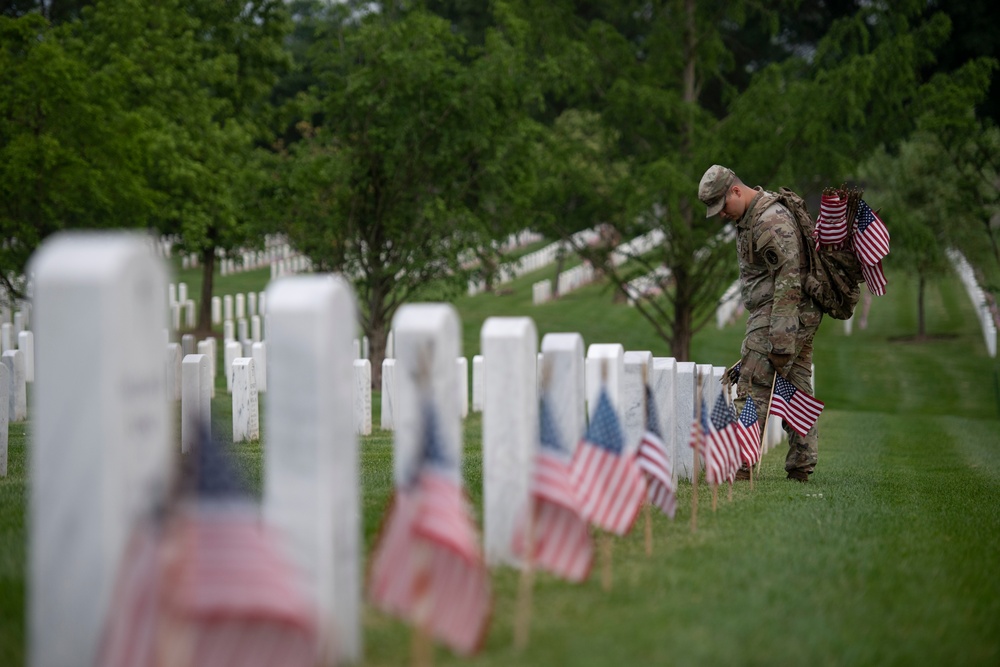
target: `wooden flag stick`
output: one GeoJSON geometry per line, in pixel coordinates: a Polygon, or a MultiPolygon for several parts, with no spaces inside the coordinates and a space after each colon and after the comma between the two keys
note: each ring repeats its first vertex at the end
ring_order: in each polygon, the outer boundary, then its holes
{"type": "Polygon", "coordinates": [[[430,559],[429,547],[425,544],[418,544],[413,552],[416,573],[414,583],[415,592],[417,599],[414,609],[413,628],[411,639],[411,659],[413,667],[430,667],[433,663],[433,645],[427,628],[429,620],[431,598],[429,593],[430,559]]]}
{"type": "MultiPolygon", "coordinates": [[[[697,531],[698,487],[698,482],[700,466],[699,453],[696,445],[693,454],[692,506],[691,525],[692,534],[697,531]]],[[[700,411],[700,371],[696,371],[695,392],[694,419],[700,423],[701,418],[700,411]]]]}
{"type": "Polygon", "coordinates": [[[712,508],[713,514],[717,508],[718,486],[717,484],[712,484],[712,508]]]}
{"type": "Polygon", "coordinates": [[[600,538],[602,561],[602,586],[605,591],[610,591],[612,584],[612,549],[613,545],[611,535],[602,531],[600,538]]]}
{"type": "MultiPolygon", "coordinates": [[[[647,556],[652,556],[652,524],[650,502],[648,497],[644,503],[645,525],[645,547],[647,556]]],[[[649,421],[648,390],[648,370],[646,365],[642,365],[641,371],[643,387],[642,398],[644,425],[647,432],[650,427],[649,421]]]]}
{"type": "Polygon", "coordinates": [[[754,471],[755,465],[748,465],[749,473],[750,490],[752,491],[754,487],[754,471]]]}
{"type": "Polygon", "coordinates": [[[763,452],[764,442],[767,436],[767,430],[771,416],[770,409],[771,402],[773,401],[773,395],[776,384],[777,372],[776,370],[772,380],[772,385],[767,406],[763,409],[766,409],[766,413],[764,425],[761,432],[760,449],[763,452]]]}
{"type": "Polygon", "coordinates": [[[733,487],[734,485],[732,480],[730,480],[729,483],[728,496],[728,500],[731,502],[733,499],[733,487]]]}
{"type": "Polygon", "coordinates": [[[528,514],[525,539],[525,554],[524,565],[521,573],[514,629],[514,646],[516,650],[520,651],[526,648],[529,638],[533,599],[534,564],[534,503],[529,499],[528,514]]]}

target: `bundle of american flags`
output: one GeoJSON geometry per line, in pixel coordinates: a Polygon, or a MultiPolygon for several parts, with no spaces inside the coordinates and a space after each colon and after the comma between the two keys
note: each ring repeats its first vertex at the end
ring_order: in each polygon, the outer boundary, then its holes
{"type": "Polygon", "coordinates": [[[448,460],[444,454],[434,408],[429,404],[424,407],[424,427],[421,458],[411,479],[397,489],[385,524],[374,550],[369,581],[369,594],[374,605],[415,625],[419,631],[443,642],[459,654],[468,655],[477,651],[485,635],[491,611],[491,597],[488,573],[483,560],[477,532],[471,518],[471,507],[461,488],[457,462],[448,460]]]}
{"type": "Polygon", "coordinates": [[[839,188],[827,188],[821,196],[820,210],[815,229],[817,248],[840,248],[849,238],[853,250],[861,265],[863,277],[870,291],[876,295],[884,295],[887,283],[882,266],[882,260],[889,252],[890,235],[879,215],[861,198],[863,191],[855,189],[849,190],[843,186],[839,188]]]}

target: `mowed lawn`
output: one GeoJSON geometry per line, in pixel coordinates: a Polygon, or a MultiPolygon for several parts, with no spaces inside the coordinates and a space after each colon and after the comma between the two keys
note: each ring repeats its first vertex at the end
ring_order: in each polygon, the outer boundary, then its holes
{"type": "MultiPolygon", "coordinates": [[[[653,554],[647,557],[641,522],[626,538],[613,540],[610,591],[602,588],[602,561],[585,584],[571,585],[541,574],[535,584],[530,644],[520,653],[511,646],[519,573],[507,567],[493,571],[494,614],[483,651],[473,658],[459,658],[440,647],[435,652],[436,664],[503,665],[1000,665],[1000,422],[998,418],[997,363],[988,357],[970,304],[958,281],[949,279],[928,290],[928,341],[914,341],[916,301],[913,285],[901,275],[890,274],[889,296],[874,299],[867,328],[845,336],[843,323],[827,320],[816,342],[817,396],[828,405],[821,419],[820,463],[812,480],[805,485],[783,479],[783,445],[768,453],[752,490],[746,482],[720,492],[715,513],[708,488],[699,487],[697,532],[691,530],[692,485],[682,483],[676,520],[653,516],[653,554]]],[[[489,315],[532,315],[540,332],[580,331],[586,343],[622,342],[626,349],[651,349],[657,356],[670,354],[633,309],[612,303],[609,291],[594,285],[541,308],[530,304],[530,282],[548,276],[540,272],[512,284],[508,294],[455,299],[463,321],[465,355],[476,354],[481,323],[489,315]]],[[[0,481],[0,666],[25,663],[26,455],[28,424],[11,427],[9,477],[0,481]]],[[[392,434],[378,430],[361,443],[365,549],[371,548],[391,490],[392,434]]],[[[364,615],[364,665],[408,665],[411,633],[405,625],[369,608],[364,615]]],[[[742,332],[739,325],[703,331],[695,338],[693,360],[720,365],[735,362],[742,332]]],[[[477,510],[481,512],[481,417],[473,414],[466,422],[463,473],[477,510]]],[[[252,484],[260,491],[262,445],[241,445],[236,450],[252,484]]],[[[224,389],[213,403],[215,431],[225,433],[231,415],[224,389]]]]}

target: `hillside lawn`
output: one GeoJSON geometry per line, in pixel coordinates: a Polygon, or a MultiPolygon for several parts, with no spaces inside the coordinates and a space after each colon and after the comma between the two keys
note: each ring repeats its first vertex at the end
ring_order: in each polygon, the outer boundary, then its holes
{"type": "MultiPolygon", "coordinates": [[[[741,481],[731,496],[723,489],[714,514],[706,487],[700,486],[698,531],[691,532],[691,484],[681,483],[676,521],[653,516],[653,556],[646,556],[641,526],[613,545],[611,591],[602,589],[599,562],[587,583],[572,585],[542,574],[536,580],[530,644],[520,653],[511,644],[519,572],[505,567],[493,571],[494,615],[483,652],[465,660],[438,646],[434,662],[441,665],[998,665],[1000,658],[1000,430],[997,362],[988,357],[971,305],[957,279],[945,279],[927,292],[929,341],[916,342],[915,281],[890,272],[888,296],[874,299],[867,328],[846,336],[841,322],[825,320],[816,341],[816,394],[827,406],[821,418],[820,465],[808,485],[784,480],[782,444],[767,455],[752,491],[741,481]]],[[[670,354],[634,309],[612,302],[608,287],[594,284],[541,307],[531,305],[531,283],[551,274],[541,270],[512,283],[503,294],[454,298],[463,323],[463,354],[478,354],[481,324],[490,315],[531,315],[541,336],[552,331],[580,331],[586,344],[620,342],[628,350],[651,350],[656,357],[670,354]]],[[[8,477],[0,480],[0,666],[25,664],[27,453],[30,423],[10,426],[8,477]]],[[[374,394],[374,434],[360,441],[365,551],[369,552],[391,491],[392,433],[379,430],[379,395],[374,394]]],[[[408,665],[411,633],[405,625],[369,608],[364,611],[364,665],[408,665]]],[[[712,324],[694,338],[693,361],[727,366],[738,358],[742,323],[717,331],[712,324]]],[[[463,474],[481,522],[481,416],[473,413],[465,423],[463,474]]],[[[267,270],[216,278],[216,295],[265,288],[267,270]]],[[[260,493],[262,443],[236,446],[240,463],[255,490],[260,493]]],[[[231,440],[231,407],[223,378],[213,404],[213,432],[231,440]]],[[[197,296],[198,272],[177,272],[197,296]]]]}

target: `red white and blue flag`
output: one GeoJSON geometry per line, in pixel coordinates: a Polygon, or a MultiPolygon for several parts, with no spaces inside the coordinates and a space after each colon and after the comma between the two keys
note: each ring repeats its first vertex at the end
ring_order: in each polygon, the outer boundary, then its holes
{"type": "Polygon", "coordinates": [[[672,464],[661,435],[658,415],[652,390],[646,386],[646,427],[637,451],[638,466],[645,472],[648,489],[648,500],[672,519],[676,510],[676,486],[673,480],[672,464]]]}
{"type": "Polygon", "coordinates": [[[105,667],[151,667],[164,664],[261,667],[276,664],[310,667],[319,659],[318,622],[316,608],[306,591],[302,577],[279,547],[279,536],[260,521],[258,506],[252,500],[222,446],[204,435],[189,454],[195,463],[183,479],[183,496],[160,517],[140,522],[124,557],[97,663],[105,667]]]}
{"type": "Polygon", "coordinates": [[[581,503],[581,513],[595,526],[620,536],[626,534],[631,528],[639,512],[646,493],[646,483],[634,457],[623,451],[623,437],[620,424],[605,390],[602,386],[593,417],[572,461],[571,474],[576,494],[581,503]]]}
{"type": "Polygon", "coordinates": [[[583,581],[589,574],[593,560],[593,544],[587,521],[580,513],[570,474],[570,453],[563,443],[548,405],[548,401],[543,397],[539,405],[540,427],[540,444],[531,481],[532,509],[533,513],[531,522],[524,521],[514,536],[513,551],[518,557],[525,558],[527,543],[532,544],[532,563],[538,567],[572,582],[583,581]]]}
{"type": "Polygon", "coordinates": [[[853,237],[854,250],[862,265],[863,276],[871,292],[876,295],[884,295],[887,282],[882,267],[882,259],[890,252],[890,238],[888,230],[883,222],[864,200],[860,200],[855,220],[856,228],[853,237]]]}
{"type": "Polygon", "coordinates": [[[734,427],[735,419],[733,411],[720,390],[710,415],[711,428],[708,434],[706,446],[707,451],[706,472],[706,480],[711,484],[717,485],[735,476],[736,467],[733,452],[738,450],[738,444],[735,438],[734,427]]]}
{"type": "Polygon", "coordinates": [[[401,617],[463,656],[475,653],[481,646],[491,613],[491,597],[488,574],[482,557],[478,535],[471,517],[471,507],[460,485],[457,463],[445,458],[433,406],[427,405],[424,411],[425,418],[422,456],[412,480],[397,489],[385,525],[374,549],[369,582],[369,595],[374,605],[386,612],[401,617]]]}
{"type": "Polygon", "coordinates": [[[824,403],[805,392],[796,388],[793,384],[780,375],[776,375],[774,388],[769,407],[769,413],[782,418],[795,432],[804,437],[816,422],[824,407],[824,403]]]}
{"type": "Polygon", "coordinates": [[[816,240],[818,245],[835,247],[841,245],[847,240],[849,229],[847,222],[847,209],[848,201],[841,191],[836,191],[829,194],[822,194],[820,202],[820,210],[815,229],[816,240]]]}
{"type": "Polygon", "coordinates": [[[700,406],[696,406],[697,411],[692,422],[691,431],[689,441],[689,446],[698,453],[702,460],[707,462],[707,436],[709,432],[708,416],[704,397],[701,398],[700,406]]]}
{"type": "Polygon", "coordinates": [[[746,465],[752,466],[759,462],[761,455],[761,436],[756,405],[752,397],[748,396],[736,424],[736,435],[740,444],[741,458],[746,465]]]}

